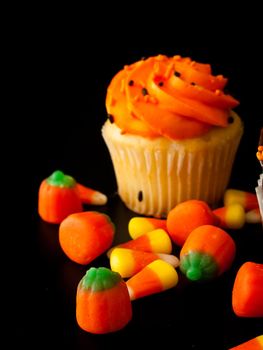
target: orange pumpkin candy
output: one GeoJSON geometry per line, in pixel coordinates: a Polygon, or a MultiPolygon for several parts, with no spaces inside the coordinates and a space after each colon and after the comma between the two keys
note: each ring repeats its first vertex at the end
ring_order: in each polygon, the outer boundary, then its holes
{"type": "Polygon", "coordinates": [[[76,317],[78,325],[85,331],[96,334],[103,334],[117,331],[123,328],[128,324],[132,317],[132,309],[131,302],[126,284],[118,273],[114,272],[107,268],[103,267],[96,268],[92,267],[86,273],[79,283],[77,288],[76,305],[76,317]]]}
{"type": "Polygon", "coordinates": [[[81,200],[78,193],[75,179],[69,175],[65,175],[62,171],[57,170],[50,176],[42,181],[39,189],[38,202],[38,212],[41,218],[45,221],[51,223],[58,224],[70,214],[83,211],[81,200]]]}
{"type": "Polygon", "coordinates": [[[234,312],[237,316],[244,317],[263,317],[263,264],[259,264],[252,262],[245,262],[239,269],[236,275],[233,287],[232,294],[232,304],[234,312]]]}
{"type": "Polygon", "coordinates": [[[198,227],[192,231],[186,240],[180,252],[180,270],[186,275],[188,279],[195,281],[200,280],[212,279],[220,275],[230,267],[234,259],[236,248],[235,243],[229,234],[223,230],[213,225],[204,225],[198,227]]]}
{"type": "Polygon", "coordinates": [[[62,221],[59,227],[59,242],[62,249],[67,256],[73,261],[80,264],[85,265],[89,263],[110,248],[114,238],[115,230],[115,226],[108,215],[94,211],[86,211],[88,212],[75,213],[70,215],[62,221]]]}

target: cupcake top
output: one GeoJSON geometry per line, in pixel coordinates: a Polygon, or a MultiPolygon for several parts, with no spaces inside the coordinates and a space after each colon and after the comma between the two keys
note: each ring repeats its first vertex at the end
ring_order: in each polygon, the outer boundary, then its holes
{"type": "Polygon", "coordinates": [[[115,123],[123,132],[151,138],[162,136],[175,140],[198,137],[208,132],[213,126],[226,127],[231,120],[230,111],[239,104],[237,100],[223,91],[228,81],[223,75],[213,75],[210,64],[197,63],[188,57],[184,58],[180,56],[168,57],[161,54],[126,66],[114,76],[107,90],[106,107],[110,121],[115,123]]]}

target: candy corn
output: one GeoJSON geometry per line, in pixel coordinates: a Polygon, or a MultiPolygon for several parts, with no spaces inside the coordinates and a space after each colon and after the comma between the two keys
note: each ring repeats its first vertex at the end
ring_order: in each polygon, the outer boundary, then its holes
{"type": "Polygon", "coordinates": [[[168,263],[164,261],[160,260],[155,260],[144,268],[139,272],[133,276],[126,282],[131,300],[134,300],[146,296],[164,291],[173,287],[178,283],[178,275],[175,269],[168,263]]]}
{"type": "MultiPolygon", "coordinates": [[[[126,248],[148,252],[158,253],[171,254],[172,250],[172,243],[170,238],[168,234],[162,229],[157,229],[150,232],[144,234],[137,238],[133,240],[130,240],[115,247],[114,248],[118,247],[121,248],[126,248]]],[[[110,257],[111,251],[112,253],[113,248],[112,248],[107,252],[107,256],[110,257]]]]}
{"type": "Polygon", "coordinates": [[[256,209],[253,209],[249,211],[245,214],[245,219],[247,223],[252,223],[256,224],[257,223],[261,223],[261,221],[262,221],[260,212],[259,208],[254,208],[256,209]]]}
{"type": "Polygon", "coordinates": [[[245,223],[245,211],[243,206],[237,203],[218,208],[212,211],[218,217],[219,221],[218,225],[222,228],[239,229],[243,227],[245,223]]]}
{"type": "Polygon", "coordinates": [[[145,266],[158,259],[165,261],[175,267],[179,266],[179,260],[176,256],[168,254],[163,254],[144,252],[142,251],[123,248],[114,248],[111,253],[110,258],[110,262],[111,270],[117,272],[124,278],[130,277],[134,275],[144,268],[145,266]]]}
{"type": "Polygon", "coordinates": [[[231,349],[228,350],[263,350],[263,334],[241,344],[231,348],[231,349]]]}
{"type": "Polygon", "coordinates": [[[82,203],[87,204],[99,205],[103,205],[107,203],[107,196],[100,192],[88,187],[82,185],[78,183],[77,182],[76,186],[78,193],[80,199],[82,203]]]}
{"type": "Polygon", "coordinates": [[[243,206],[246,212],[252,209],[258,208],[258,202],[256,194],[239,190],[233,189],[228,189],[225,191],[224,198],[224,205],[227,206],[231,204],[235,204],[237,203],[243,206]]]}
{"type": "Polygon", "coordinates": [[[137,238],[143,234],[154,230],[160,228],[166,230],[166,220],[160,219],[141,217],[133,217],[129,222],[128,226],[128,230],[130,235],[132,239],[136,239],[137,238]]]}

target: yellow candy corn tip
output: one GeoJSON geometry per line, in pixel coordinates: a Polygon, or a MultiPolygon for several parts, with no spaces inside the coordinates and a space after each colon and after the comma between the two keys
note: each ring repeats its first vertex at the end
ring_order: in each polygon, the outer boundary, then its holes
{"type": "Polygon", "coordinates": [[[146,218],[138,217],[134,217],[129,221],[128,228],[129,233],[132,239],[135,239],[144,234],[153,230],[154,228],[154,227],[146,218]]]}
{"type": "Polygon", "coordinates": [[[110,262],[111,270],[119,273],[123,278],[132,276],[133,275],[135,266],[134,265],[134,259],[130,250],[129,249],[121,248],[114,248],[111,253],[110,256],[110,262]]]}
{"type": "Polygon", "coordinates": [[[263,347],[263,335],[261,335],[256,338],[260,345],[263,347]]]}
{"type": "Polygon", "coordinates": [[[172,245],[171,240],[169,236],[165,230],[161,229],[157,229],[148,233],[150,240],[151,247],[153,252],[160,253],[171,254],[172,250],[172,245]]]}
{"type": "Polygon", "coordinates": [[[237,203],[236,203],[228,206],[226,213],[226,222],[228,227],[232,229],[239,229],[243,227],[245,223],[245,211],[243,206],[237,203]]]}
{"type": "Polygon", "coordinates": [[[179,259],[175,256],[170,254],[165,254],[159,253],[161,254],[157,254],[160,259],[168,263],[174,267],[178,267],[180,263],[179,259]]]}
{"type": "Polygon", "coordinates": [[[156,260],[146,266],[156,273],[163,287],[163,290],[169,289],[173,287],[177,284],[178,280],[178,275],[175,269],[168,263],[164,261],[160,260],[156,260]]]}
{"type": "Polygon", "coordinates": [[[243,191],[239,190],[231,189],[229,189],[225,191],[224,198],[224,205],[227,206],[238,203],[244,206],[245,202],[245,195],[246,195],[243,191]]]}
{"type": "Polygon", "coordinates": [[[92,197],[92,204],[97,205],[102,205],[106,204],[108,199],[107,200],[107,196],[102,193],[98,192],[95,192],[92,197]]]}

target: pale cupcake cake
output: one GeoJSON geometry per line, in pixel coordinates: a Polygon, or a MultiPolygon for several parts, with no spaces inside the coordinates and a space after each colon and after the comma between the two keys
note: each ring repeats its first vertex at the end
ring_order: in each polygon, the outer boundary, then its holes
{"type": "Polygon", "coordinates": [[[168,57],[161,54],[126,66],[113,77],[107,90],[106,103],[108,118],[102,129],[102,134],[110,153],[115,172],[119,195],[127,207],[137,213],[159,217],[166,217],[168,212],[177,204],[188,199],[199,199],[213,205],[221,199],[229,181],[235,156],[243,133],[243,124],[240,118],[233,110],[239,103],[235,98],[223,92],[228,79],[221,75],[213,75],[210,65],[196,62],[180,56],[168,57]]]}

